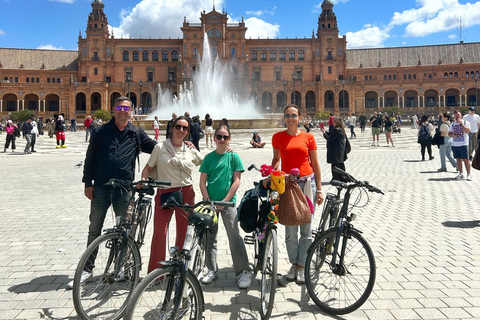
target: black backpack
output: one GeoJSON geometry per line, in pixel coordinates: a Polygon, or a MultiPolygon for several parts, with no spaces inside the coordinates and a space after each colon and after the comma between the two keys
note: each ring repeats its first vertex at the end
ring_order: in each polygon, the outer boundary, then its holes
{"type": "Polygon", "coordinates": [[[429,132],[428,124],[426,125],[422,125],[422,126],[419,133],[419,140],[422,141],[427,141],[431,139],[431,136],[429,132]]]}
{"type": "Polygon", "coordinates": [[[267,190],[262,187],[261,185],[256,183],[256,187],[252,189],[246,191],[237,209],[238,219],[241,228],[247,233],[253,232],[257,227],[261,226],[262,222],[266,220],[269,210],[270,204],[265,201],[266,194],[267,190]]]}

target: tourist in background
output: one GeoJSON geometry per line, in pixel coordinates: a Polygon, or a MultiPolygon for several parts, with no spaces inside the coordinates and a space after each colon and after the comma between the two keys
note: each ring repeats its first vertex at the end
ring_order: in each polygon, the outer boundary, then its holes
{"type": "Polygon", "coordinates": [[[375,146],[375,136],[376,138],[376,146],[379,146],[380,124],[379,126],[378,117],[379,119],[377,112],[374,112],[374,115],[370,118],[370,122],[372,133],[372,137],[373,143],[372,141],[372,146],[375,146]]]}
{"type": "Polygon", "coordinates": [[[173,214],[175,211],[176,229],[176,238],[175,245],[182,249],[184,243],[188,222],[188,214],[183,210],[170,208],[160,209],[160,207],[168,198],[171,194],[180,192],[184,203],[195,204],[195,193],[192,185],[193,181],[192,174],[195,167],[201,164],[203,160],[203,155],[194,148],[188,147],[185,143],[190,132],[190,123],[185,116],[179,116],[171,123],[169,137],[162,143],[156,145],[153,150],[149,159],[142,172],[142,179],[146,180],[151,175],[156,179],[172,182],[168,189],[158,189],[155,199],[154,220],[154,229],[152,239],[150,254],[150,260],[148,266],[148,272],[158,268],[158,262],[166,260],[166,244],[168,227],[173,214]]]}
{"type": "Polygon", "coordinates": [[[209,145],[209,140],[210,142],[210,147],[213,147],[213,132],[214,134],[213,125],[213,120],[208,113],[205,116],[205,134],[206,146],[208,149],[209,145]]]}
{"type": "Polygon", "coordinates": [[[464,179],[462,162],[464,163],[467,173],[466,180],[470,181],[472,178],[470,173],[471,167],[468,157],[469,136],[468,134],[470,131],[470,122],[462,120],[462,114],[460,111],[456,110],[453,115],[454,115],[454,119],[453,123],[449,126],[449,136],[452,137],[452,147],[453,155],[456,160],[459,173],[455,179],[460,180],[464,179]]]}
{"type": "Polygon", "coordinates": [[[384,129],[386,139],[387,147],[389,146],[389,142],[391,142],[393,148],[394,146],[395,148],[392,137],[393,128],[393,124],[392,119],[387,115],[389,114],[385,114],[384,117],[383,122],[384,120],[384,125],[385,131],[384,129]]]}
{"type": "Polygon", "coordinates": [[[170,121],[167,123],[166,134],[166,138],[169,139],[172,131],[171,129],[173,124],[177,118],[177,114],[176,113],[172,113],[172,117],[170,121]]]}
{"type": "Polygon", "coordinates": [[[360,115],[359,119],[361,132],[364,132],[365,131],[366,121],[367,123],[367,118],[365,114],[361,114],[363,115],[360,115]]]}
{"type": "MultiPolygon", "coordinates": [[[[304,132],[299,130],[298,125],[300,120],[300,110],[298,106],[294,105],[288,105],[284,110],[284,119],[287,126],[287,130],[275,133],[272,138],[273,153],[272,168],[279,169],[281,163],[281,170],[289,174],[293,168],[298,168],[300,171],[300,180],[298,183],[304,193],[312,195],[310,198],[314,204],[321,204],[323,201],[323,195],[321,192],[321,173],[317,153],[317,146],[313,134],[304,132]]],[[[308,249],[312,241],[311,226],[311,222],[305,225],[295,226],[285,226],[285,239],[288,256],[291,266],[286,276],[287,280],[291,281],[295,281],[299,284],[305,283],[305,271],[304,267],[308,249]]]]}
{"type": "Polygon", "coordinates": [[[224,125],[230,129],[230,125],[228,124],[228,120],[226,118],[222,118],[221,121],[220,125],[224,125]]]}
{"type": "MultiPolygon", "coordinates": [[[[214,140],[217,148],[206,156],[200,168],[200,189],[204,200],[219,201],[229,201],[236,202],[236,193],[241,181],[241,174],[244,170],[242,162],[238,154],[226,151],[231,138],[230,129],[225,125],[220,125],[214,133],[214,140]]],[[[239,278],[236,285],[241,289],[246,289],[251,285],[252,277],[251,269],[249,265],[248,257],[243,239],[240,235],[237,214],[237,210],[233,207],[223,207],[221,212],[221,216],[229,242],[230,253],[231,253],[235,275],[239,278]]],[[[217,253],[217,241],[218,227],[207,233],[207,241],[205,251],[205,259],[208,270],[205,276],[200,280],[204,284],[211,284],[218,276],[217,253]]]]}
{"type": "Polygon", "coordinates": [[[155,116],[153,122],[153,128],[155,133],[155,137],[154,140],[158,142],[158,138],[160,129],[160,122],[158,120],[158,116],[155,116]]]}
{"type": "Polygon", "coordinates": [[[446,163],[445,158],[447,158],[455,169],[457,168],[456,162],[452,154],[452,138],[448,134],[451,123],[450,121],[450,117],[448,113],[442,113],[441,116],[442,123],[440,127],[441,136],[442,136],[444,140],[444,144],[439,146],[439,154],[441,163],[441,167],[437,170],[440,172],[447,172],[446,163]]]}
{"type": "Polygon", "coordinates": [[[53,138],[53,136],[55,133],[55,123],[54,118],[48,118],[46,122],[47,126],[48,134],[50,138],[53,138]]]}
{"type": "Polygon", "coordinates": [[[5,127],[6,134],[7,134],[5,143],[4,152],[5,153],[10,146],[10,142],[11,144],[12,152],[15,152],[16,147],[15,142],[16,138],[15,131],[16,128],[18,130],[17,126],[14,124],[12,120],[7,120],[7,123],[5,127]]]}
{"type": "Polygon", "coordinates": [[[357,138],[356,137],[356,135],[354,131],[356,124],[357,119],[353,112],[348,118],[349,126],[350,127],[351,139],[357,138]]]}
{"type": "Polygon", "coordinates": [[[32,135],[32,131],[33,127],[31,123],[34,119],[34,118],[33,114],[31,117],[27,119],[28,120],[24,122],[22,127],[22,131],[24,139],[26,139],[26,145],[24,151],[25,154],[29,154],[31,153],[30,149],[31,147],[32,135]]]}
{"type": "Polygon", "coordinates": [[[469,107],[468,114],[463,117],[463,120],[469,122],[470,126],[469,139],[469,160],[472,161],[473,159],[473,153],[479,152],[478,151],[477,134],[480,127],[480,117],[479,115],[475,113],[475,107],[469,107]]]}
{"type": "Polygon", "coordinates": [[[198,151],[200,151],[199,142],[200,138],[200,134],[202,131],[201,126],[201,122],[198,115],[197,115],[192,118],[192,122],[191,124],[193,129],[192,132],[193,132],[192,137],[192,142],[195,147],[198,151]]]}
{"type": "Polygon", "coordinates": [[[91,116],[89,114],[84,121],[84,126],[86,134],[85,138],[85,142],[88,142],[91,134],[91,132],[93,128],[91,128],[92,121],[93,121],[91,116]]]}
{"type": "Polygon", "coordinates": [[[36,139],[39,135],[38,127],[36,122],[33,120],[32,119],[31,126],[32,124],[31,139],[31,152],[37,152],[34,148],[36,143],[36,139]]]}
{"type": "Polygon", "coordinates": [[[76,132],[77,129],[76,120],[74,116],[70,121],[71,123],[71,132],[76,132]]]}
{"type": "Polygon", "coordinates": [[[65,135],[65,127],[64,116],[61,114],[60,116],[59,114],[55,122],[56,138],[57,145],[56,148],[67,148],[67,146],[65,143],[66,136],[65,135]]]}
{"type": "Polygon", "coordinates": [[[428,121],[429,117],[427,115],[423,115],[420,121],[418,132],[418,141],[421,145],[421,149],[422,161],[425,161],[425,149],[427,149],[429,157],[429,160],[435,159],[432,155],[432,137],[434,133],[434,128],[432,124],[428,121]]]}
{"type": "Polygon", "coordinates": [[[321,128],[324,137],[327,141],[327,163],[331,163],[332,176],[332,180],[336,180],[343,181],[343,178],[341,174],[334,172],[334,166],[344,171],[346,170],[344,162],[347,160],[346,143],[346,133],[343,125],[343,121],[338,117],[334,117],[334,128],[330,131],[326,132],[324,128],[321,128]]]}
{"type": "Polygon", "coordinates": [[[253,132],[253,136],[250,142],[251,146],[255,148],[262,148],[264,147],[266,143],[264,142],[262,142],[262,140],[257,131],[253,132]]]}

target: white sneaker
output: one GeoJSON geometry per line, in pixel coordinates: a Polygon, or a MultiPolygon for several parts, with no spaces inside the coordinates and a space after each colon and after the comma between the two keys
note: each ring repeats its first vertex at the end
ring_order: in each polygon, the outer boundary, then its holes
{"type": "Polygon", "coordinates": [[[251,284],[252,280],[252,275],[249,271],[245,270],[243,270],[237,283],[238,288],[240,289],[244,289],[248,288],[251,284]]]}
{"type": "Polygon", "coordinates": [[[305,284],[305,269],[302,267],[298,267],[296,271],[296,283],[299,284],[305,284]]]}
{"type": "Polygon", "coordinates": [[[471,174],[467,174],[466,180],[469,181],[473,180],[472,179],[472,178],[471,174]]]}
{"type": "Polygon", "coordinates": [[[287,273],[286,277],[287,281],[295,281],[296,276],[297,266],[293,264],[287,273]]]}
{"type": "MultiPolygon", "coordinates": [[[[80,284],[82,284],[86,282],[93,277],[93,276],[92,272],[84,271],[83,270],[81,276],[80,280],[80,284]]],[[[73,289],[74,283],[74,279],[67,284],[67,289],[73,289]]]]}
{"type": "Polygon", "coordinates": [[[375,146],[375,142],[374,144],[373,142],[371,146],[375,146]]]}
{"type": "Polygon", "coordinates": [[[207,274],[202,278],[201,283],[205,285],[211,284],[214,280],[218,278],[218,276],[217,272],[210,270],[208,270],[207,274]]]}
{"type": "Polygon", "coordinates": [[[464,179],[464,175],[461,173],[459,173],[455,178],[455,180],[460,180],[464,179]]]}

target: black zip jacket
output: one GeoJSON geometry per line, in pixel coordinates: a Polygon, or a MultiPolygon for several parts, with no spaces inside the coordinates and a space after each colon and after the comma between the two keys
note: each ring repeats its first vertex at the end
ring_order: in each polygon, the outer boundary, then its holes
{"type": "Polygon", "coordinates": [[[86,187],[95,186],[102,186],[111,179],[121,179],[127,181],[133,181],[135,174],[135,161],[140,150],[150,154],[157,143],[147,135],[143,129],[135,127],[130,121],[122,132],[115,124],[115,118],[112,118],[109,122],[96,128],[92,132],[90,142],[87,150],[82,181],[86,187]]]}

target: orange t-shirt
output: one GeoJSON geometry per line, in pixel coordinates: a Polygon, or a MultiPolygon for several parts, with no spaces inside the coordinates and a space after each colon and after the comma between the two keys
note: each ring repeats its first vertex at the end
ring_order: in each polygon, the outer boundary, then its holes
{"type": "Polygon", "coordinates": [[[281,168],[285,173],[289,174],[292,168],[298,168],[300,171],[300,176],[306,176],[313,173],[313,169],[310,162],[309,153],[310,150],[316,150],[317,146],[313,134],[301,131],[299,135],[295,136],[290,136],[286,131],[282,131],[273,135],[272,140],[272,145],[274,149],[278,149],[280,152],[281,164],[281,168]]]}

